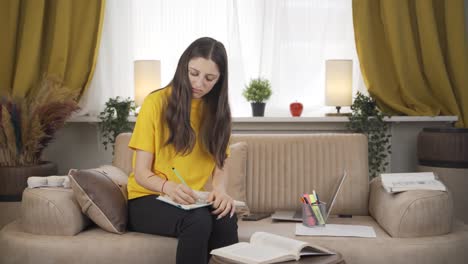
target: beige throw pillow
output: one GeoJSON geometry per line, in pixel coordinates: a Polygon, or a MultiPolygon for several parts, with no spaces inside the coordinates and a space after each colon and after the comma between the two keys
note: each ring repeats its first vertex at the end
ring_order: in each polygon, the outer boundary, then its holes
{"type": "MultiPolygon", "coordinates": [[[[227,193],[234,199],[239,201],[246,202],[246,184],[247,162],[247,152],[248,148],[247,143],[243,142],[238,142],[230,145],[231,155],[226,159],[225,168],[228,174],[227,189],[227,193]]],[[[239,206],[236,208],[236,212],[241,215],[245,215],[249,213],[248,205],[244,206],[239,206]]],[[[210,177],[210,179],[205,186],[205,190],[209,191],[212,190],[212,182],[210,177]]]]}
{"type": "Polygon", "coordinates": [[[91,220],[103,229],[110,232],[121,234],[125,232],[127,223],[127,200],[122,189],[124,185],[120,185],[112,180],[112,175],[99,169],[77,170],[70,170],[69,174],[72,188],[77,201],[80,205],[82,212],[88,216],[91,220]]]}

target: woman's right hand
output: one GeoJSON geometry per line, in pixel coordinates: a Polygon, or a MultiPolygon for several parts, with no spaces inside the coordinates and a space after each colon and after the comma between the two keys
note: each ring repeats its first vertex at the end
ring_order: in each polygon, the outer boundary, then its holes
{"type": "Polygon", "coordinates": [[[192,189],[187,186],[183,184],[179,184],[171,181],[167,181],[164,186],[164,190],[163,188],[164,193],[168,195],[172,200],[178,203],[188,205],[188,204],[192,204],[196,202],[197,196],[192,189]]]}

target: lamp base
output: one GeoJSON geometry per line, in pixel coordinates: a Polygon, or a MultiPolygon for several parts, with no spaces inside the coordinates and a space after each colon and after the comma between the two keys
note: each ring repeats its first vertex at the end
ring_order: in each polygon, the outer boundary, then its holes
{"type": "Polygon", "coordinates": [[[326,116],[351,116],[351,113],[340,113],[341,106],[336,106],[336,108],[337,112],[335,113],[326,113],[326,116]]]}

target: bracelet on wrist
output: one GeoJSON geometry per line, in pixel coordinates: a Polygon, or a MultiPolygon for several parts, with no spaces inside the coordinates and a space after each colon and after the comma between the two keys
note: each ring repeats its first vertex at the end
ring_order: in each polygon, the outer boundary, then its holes
{"type": "Polygon", "coordinates": [[[168,180],[167,179],[165,180],[164,181],[161,188],[161,192],[164,193],[166,193],[164,191],[164,187],[168,180]]]}

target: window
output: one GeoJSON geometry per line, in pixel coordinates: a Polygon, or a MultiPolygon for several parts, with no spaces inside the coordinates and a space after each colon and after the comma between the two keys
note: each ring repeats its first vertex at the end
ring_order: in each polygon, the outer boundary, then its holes
{"type": "MultiPolygon", "coordinates": [[[[183,0],[148,0],[122,1],[112,0],[107,3],[100,53],[95,76],[92,85],[103,95],[133,97],[133,60],[142,59],[161,59],[161,78],[163,87],[172,79],[179,58],[185,48],[195,39],[204,36],[210,36],[224,43],[228,52],[229,60],[229,71],[230,99],[233,117],[251,116],[250,104],[242,97],[242,91],[249,79],[261,76],[269,79],[272,84],[273,93],[266,107],[266,116],[289,116],[289,104],[297,99],[304,104],[304,115],[309,115],[324,108],[325,66],[325,59],[353,59],[354,79],[354,87],[362,86],[354,41],[351,0],[279,0],[275,1],[257,0],[201,0],[197,1],[183,0]]],[[[92,91],[88,91],[87,100],[97,100],[92,91]]],[[[104,105],[105,98],[96,104],[104,105]]]]}

